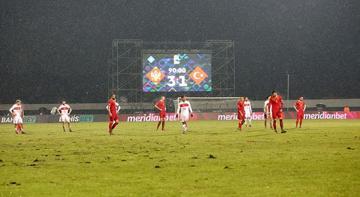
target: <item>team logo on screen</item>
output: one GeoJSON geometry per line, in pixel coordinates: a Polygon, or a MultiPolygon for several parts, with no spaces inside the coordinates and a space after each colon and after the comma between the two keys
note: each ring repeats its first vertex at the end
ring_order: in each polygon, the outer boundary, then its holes
{"type": "Polygon", "coordinates": [[[146,74],[146,77],[155,84],[159,84],[160,82],[165,76],[158,67],[154,67],[151,71],[146,74]]]}
{"type": "Polygon", "coordinates": [[[207,78],[208,76],[201,67],[197,66],[190,74],[190,78],[198,85],[202,83],[201,82],[207,78]]]}

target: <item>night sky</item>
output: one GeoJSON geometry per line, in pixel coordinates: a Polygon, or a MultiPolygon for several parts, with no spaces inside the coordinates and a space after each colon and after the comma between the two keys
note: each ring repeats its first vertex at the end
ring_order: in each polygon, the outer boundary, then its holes
{"type": "Polygon", "coordinates": [[[18,0],[0,0],[0,103],[11,103],[18,97],[28,103],[48,103],[57,102],[64,98],[71,102],[104,102],[107,95],[107,62],[111,55],[111,44],[113,39],[141,39],[145,41],[177,41],[234,40],[236,47],[236,95],[248,95],[251,99],[262,99],[275,88],[286,95],[286,72],[291,73],[291,99],[302,95],[306,98],[360,98],[360,1],[336,0],[233,0],[229,1],[219,0],[136,0],[78,1],[18,0]]]}

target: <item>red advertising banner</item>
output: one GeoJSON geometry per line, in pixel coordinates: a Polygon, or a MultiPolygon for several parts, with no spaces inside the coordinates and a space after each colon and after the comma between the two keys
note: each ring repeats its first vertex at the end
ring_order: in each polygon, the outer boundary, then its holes
{"type": "MultiPolygon", "coordinates": [[[[321,112],[306,112],[304,115],[304,119],[360,119],[360,111],[346,113],[338,111],[332,112],[328,112],[325,111],[321,112]]],[[[226,113],[194,113],[192,120],[217,120],[222,121],[237,120],[237,113],[228,112],[226,113]]],[[[157,113],[149,113],[147,114],[135,114],[137,115],[121,114],[120,117],[121,121],[132,122],[146,122],[159,121],[159,117],[157,113]]],[[[254,112],[252,115],[252,120],[264,120],[264,114],[261,112],[254,112]]],[[[296,112],[284,112],[286,119],[296,119],[296,112]]],[[[177,121],[175,113],[168,113],[166,117],[166,121],[177,121]]]]}
{"type": "MultiPolygon", "coordinates": [[[[323,111],[325,112],[307,112],[303,115],[305,119],[360,119],[360,111],[346,113],[338,111],[330,112],[323,111]]],[[[237,120],[237,113],[229,112],[225,113],[194,113],[194,117],[190,120],[211,120],[226,121],[237,120]]],[[[157,113],[135,114],[120,114],[120,120],[124,122],[150,122],[159,121],[159,117],[157,113]]],[[[91,115],[91,114],[75,114],[70,117],[71,122],[104,122],[108,121],[108,116],[104,114],[91,115]]],[[[59,121],[59,115],[37,115],[35,116],[24,116],[24,123],[54,123],[59,121]]],[[[0,124],[11,124],[13,120],[11,116],[2,116],[0,119],[0,124]]],[[[264,114],[261,112],[254,112],[252,115],[252,120],[264,120],[264,114]]],[[[166,121],[179,121],[176,117],[175,113],[168,113],[166,117],[166,121]]],[[[285,112],[285,118],[290,119],[296,119],[296,112],[285,112]]]]}

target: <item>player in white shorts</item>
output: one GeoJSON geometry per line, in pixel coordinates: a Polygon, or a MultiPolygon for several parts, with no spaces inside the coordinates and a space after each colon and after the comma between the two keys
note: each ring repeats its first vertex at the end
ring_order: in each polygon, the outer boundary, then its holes
{"type": "Polygon", "coordinates": [[[24,134],[25,132],[23,130],[23,123],[24,111],[21,102],[21,100],[16,100],[15,104],[9,109],[10,113],[12,114],[13,122],[13,123],[15,127],[15,132],[18,134],[24,134]]]}
{"type": "Polygon", "coordinates": [[[70,124],[70,114],[72,110],[70,106],[65,102],[67,101],[62,101],[62,103],[58,108],[58,112],[60,115],[59,122],[63,122],[62,123],[64,133],[66,131],[65,127],[65,123],[67,123],[69,131],[69,132],[73,132],[72,131],[70,124]]]}
{"type": "Polygon", "coordinates": [[[266,129],[267,127],[267,121],[269,121],[270,128],[272,129],[272,117],[270,109],[270,105],[269,102],[270,97],[271,96],[267,97],[264,103],[264,124],[266,129]]]}
{"type": "Polygon", "coordinates": [[[251,126],[252,116],[252,109],[250,99],[249,101],[248,97],[245,97],[244,103],[245,119],[245,124],[246,128],[247,126],[251,127],[252,125],[251,126]]]}
{"type": "Polygon", "coordinates": [[[185,96],[181,96],[179,101],[178,104],[176,116],[181,121],[183,129],[183,133],[187,132],[188,128],[187,121],[189,121],[190,117],[193,117],[191,105],[189,101],[187,101],[185,96]]]}

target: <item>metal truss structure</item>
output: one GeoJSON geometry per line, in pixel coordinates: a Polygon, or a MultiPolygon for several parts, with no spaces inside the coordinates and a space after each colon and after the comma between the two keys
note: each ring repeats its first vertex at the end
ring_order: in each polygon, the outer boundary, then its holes
{"type": "Polygon", "coordinates": [[[184,41],[180,42],[176,41],[156,42],[145,42],[141,40],[125,39],[115,39],[112,43],[112,56],[108,63],[109,65],[108,90],[109,94],[114,93],[121,96],[127,102],[140,102],[152,100],[160,95],[164,95],[168,97],[176,97],[183,93],[176,92],[162,93],[144,93],[142,90],[142,52],[145,50],[178,50],[191,51],[198,50],[211,51],[212,55],[212,82],[213,92],[190,92],[185,94],[192,96],[205,96],[230,97],[235,96],[235,49],[233,41],[225,40],[208,40],[204,42],[200,42],[184,41]]]}

